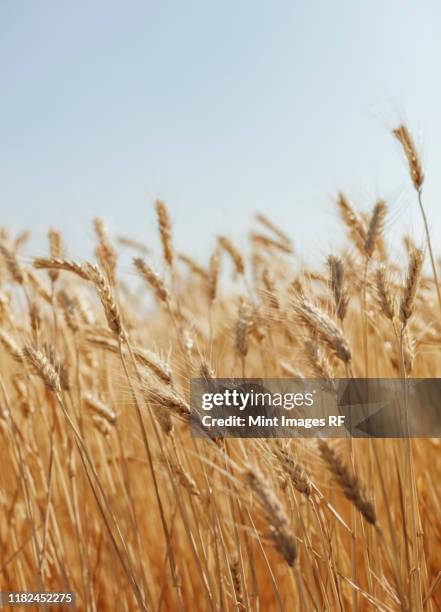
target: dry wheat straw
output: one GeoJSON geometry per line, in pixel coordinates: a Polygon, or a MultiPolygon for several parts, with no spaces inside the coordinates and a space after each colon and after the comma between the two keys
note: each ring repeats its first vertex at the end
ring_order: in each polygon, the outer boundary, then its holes
{"type": "MultiPolygon", "coordinates": [[[[8,231],[0,231],[4,245],[0,258],[0,432],[2,441],[0,507],[4,515],[0,571],[5,583],[16,589],[27,588],[41,572],[46,590],[56,590],[66,581],[75,585],[80,608],[112,609],[113,584],[125,609],[178,610],[274,609],[349,610],[353,592],[377,609],[435,609],[438,602],[438,501],[436,493],[437,440],[420,440],[417,446],[357,441],[340,452],[323,440],[319,451],[335,482],[331,504],[309,478],[326,467],[318,461],[311,441],[257,443],[250,440],[216,440],[202,424],[202,413],[189,412],[189,379],[199,369],[208,391],[217,392],[216,376],[240,376],[245,357],[248,377],[284,375],[299,378],[311,373],[334,391],[334,375],[365,371],[360,339],[365,319],[369,319],[369,347],[375,354],[375,375],[436,376],[439,370],[440,325],[433,313],[434,282],[422,276],[422,252],[409,247],[409,269],[403,286],[389,280],[401,268],[383,257],[381,238],[384,214],[380,206],[371,216],[356,213],[346,200],[338,203],[358,252],[329,258],[327,272],[276,255],[290,246],[289,239],[258,217],[270,236],[251,241],[250,258],[245,258],[246,245],[239,245],[244,270],[253,265],[254,280],[237,313],[238,295],[221,285],[218,242],[209,270],[188,258],[180,257],[192,273],[173,279],[173,295],[159,296],[153,282],[148,281],[169,312],[156,306],[149,317],[143,317],[134,290],[123,291],[121,304],[117,303],[100,239],[100,268],[66,259],[55,245],[50,257],[37,259],[34,267],[60,273],[57,287],[49,287],[48,275],[22,268],[25,293],[10,285],[10,279],[20,282],[16,272],[18,243],[8,231]],[[146,400],[148,411],[137,403],[143,439],[134,430],[128,402],[146,400]],[[362,485],[365,480],[373,492],[381,484],[378,515],[362,485]],[[87,303],[91,283],[101,299],[109,325],[99,321],[101,304],[95,299],[87,303]],[[373,292],[387,321],[375,326],[377,313],[368,291],[373,292]],[[269,525],[270,543],[248,528],[269,525]],[[31,345],[20,351],[15,340],[28,336],[33,328],[31,345]],[[301,528],[301,555],[291,526],[293,519],[301,528]],[[156,353],[140,348],[144,344],[168,355],[166,364],[156,353]],[[190,440],[189,425],[206,439],[190,440]],[[354,519],[352,531],[344,522],[349,508],[354,519]],[[67,418],[68,430],[57,420],[60,408],[67,418]],[[35,532],[37,555],[33,560],[30,536],[35,532]],[[358,525],[358,514],[378,531],[358,525]],[[101,348],[121,358],[102,359],[101,348]],[[149,474],[140,448],[148,448],[149,474]],[[273,543],[284,557],[267,553],[273,543]],[[65,269],[88,283],[61,274],[65,269]],[[43,390],[34,372],[55,395],[43,390]],[[116,566],[112,545],[125,573],[116,566]],[[294,569],[279,567],[283,557],[294,569]],[[245,482],[256,503],[243,491],[245,482]],[[47,342],[55,344],[62,363],[47,342]],[[84,472],[74,466],[81,458],[84,472]],[[422,350],[429,337],[434,345],[422,350]],[[263,476],[262,465],[273,469],[263,476]],[[374,257],[388,265],[377,267],[374,257]],[[178,326],[170,326],[170,312],[178,326]],[[191,359],[184,359],[183,343],[191,359]],[[296,319],[287,309],[292,304],[296,319]]],[[[427,420],[430,412],[422,405],[415,419],[427,420]]],[[[356,609],[365,609],[361,598],[356,609]]]]}

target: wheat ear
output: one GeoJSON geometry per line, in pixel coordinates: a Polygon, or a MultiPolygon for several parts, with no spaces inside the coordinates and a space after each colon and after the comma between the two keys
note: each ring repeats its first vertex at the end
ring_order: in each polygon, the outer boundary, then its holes
{"type": "Polygon", "coordinates": [[[133,262],[136,269],[140,275],[153,290],[158,300],[168,305],[170,301],[170,295],[164,283],[157,273],[141,258],[134,258],[133,262]]]}
{"type": "Polygon", "coordinates": [[[341,457],[325,440],[319,440],[319,449],[323,459],[348,500],[352,502],[368,523],[375,526],[377,521],[375,510],[372,504],[366,497],[359,479],[355,473],[351,473],[341,457]]]}
{"type": "Polygon", "coordinates": [[[265,513],[270,529],[270,536],[278,550],[290,566],[294,565],[298,555],[297,547],[293,536],[289,528],[289,522],[287,516],[283,507],[270,484],[256,467],[251,467],[245,470],[244,478],[246,482],[258,499],[265,513]]]}
{"type": "Polygon", "coordinates": [[[402,295],[400,307],[400,318],[403,326],[406,326],[408,321],[413,313],[416,295],[418,288],[421,276],[423,261],[423,254],[421,250],[415,249],[410,255],[406,280],[402,295]]]}
{"type": "Polygon", "coordinates": [[[331,255],[328,258],[328,264],[330,275],[330,285],[334,300],[335,312],[340,321],[344,321],[346,314],[349,301],[349,296],[346,288],[344,274],[344,266],[341,258],[331,255]]]}
{"type": "Polygon", "coordinates": [[[155,203],[160,235],[163,249],[164,258],[170,268],[172,267],[174,255],[173,251],[171,233],[171,223],[169,214],[166,206],[164,202],[158,199],[155,203]]]}
{"type": "Polygon", "coordinates": [[[326,343],[329,347],[343,363],[349,364],[351,360],[351,351],[347,341],[342,332],[330,317],[325,313],[306,299],[296,299],[293,303],[294,310],[300,320],[310,331],[314,335],[316,334],[322,341],[326,343]]]}

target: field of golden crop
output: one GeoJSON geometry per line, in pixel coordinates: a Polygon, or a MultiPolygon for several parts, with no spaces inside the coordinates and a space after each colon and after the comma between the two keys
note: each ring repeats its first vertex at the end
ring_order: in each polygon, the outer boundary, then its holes
{"type": "MultiPolygon", "coordinates": [[[[387,204],[379,200],[369,212],[358,211],[341,193],[336,202],[349,235],[346,248],[311,269],[304,269],[294,254],[295,236],[287,236],[265,216],[257,215],[248,245],[234,245],[227,236],[218,236],[212,256],[204,265],[176,251],[168,212],[161,200],[155,203],[164,261],[156,272],[148,248],[126,237],[110,236],[103,221],[95,218],[96,263],[72,261],[59,231],[49,230],[48,258],[29,259],[25,234],[13,236],[4,228],[0,237],[0,590],[75,591],[78,609],[94,611],[188,611],[441,610],[441,447],[438,439],[386,440],[195,439],[189,435],[189,380],[194,377],[323,378],[331,384],[336,377],[439,377],[441,373],[441,304],[435,257],[429,241],[419,249],[408,236],[404,241],[402,266],[389,258],[386,232],[387,204]],[[125,280],[120,265],[120,253],[131,253],[139,285],[125,280]]],[[[424,176],[410,133],[403,126],[394,132],[407,157],[417,205],[424,215],[422,191],[424,176]]]]}

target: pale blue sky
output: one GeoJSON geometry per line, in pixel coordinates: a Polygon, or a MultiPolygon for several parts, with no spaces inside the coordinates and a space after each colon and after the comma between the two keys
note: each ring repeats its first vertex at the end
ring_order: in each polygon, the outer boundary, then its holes
{"type": "Polygon", "coordinates": [[[256,210],[264,212],[292,233],[300,255],[325,255],[339,240],[339,227],[332,199],[339,188],[346,189],[361,206],[371,206],[377,197],[387,197],[391,207],[389,226],[394,235],[410,228],[418,240],[424,235],[401,153],[389,132],[403,118],[410,123],[422,147],[427,174],[425,199],[436,243],[441,241],[441,3],[437,0],[313,0],[131,1],[36,1],[0,0],[0,211],[0,225],[32,229],[36,238],[30,248],[39,255],[46,249],[45,234],[49,221],[64,231],[72,255],[87,255],[93,240],[89,222],[96,213],[107,220],[111,231],[126,233],[150,243],[154,238],[153,199],[165,198],[171,210],[178,247],[197,255],[206,255],[216,233],[229,231],[238,241],[243,237],[256,210]]]}

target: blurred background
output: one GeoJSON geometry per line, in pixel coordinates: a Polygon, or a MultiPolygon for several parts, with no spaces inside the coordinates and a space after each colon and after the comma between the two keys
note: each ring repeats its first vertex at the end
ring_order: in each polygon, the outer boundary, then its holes
{"type": "Polygon", "coordinates": [[[104,217],[112,233],[124,233],[154,246],[157,242],[153,200],[159,196],[170,206],[177,248],[206,259],[217,233],[227,233],[239,243],[247,233],[255,211],[264,212],[293,235],[297,253],[309,261],[321,259],[341,241],[342,231],[334,203],[337,190],[345,190],[357,206],[370,208],[379,196],[390,204],[388,231],[395,237],[409,230],[417,241],[423,241],[423,229],[402,152],[389,131],[402,121],[408,123],[422,152],[426,170],[425,199],[436,251],[441,237],[441,83],[439,75],[441,5],[438,0],[373,0],[366,2],[317,0],[313,2],[245,0],[200,1],[30,1],[1,0],[0,9],[1,112],[0,117],[0,225],[32,229],[33,237],[28,253],[39,255],[47,253],[46,232],[49,224],[61,228],[72,256],[89,256],[93,246],[91,223],[94,214],[104,217]]]}

